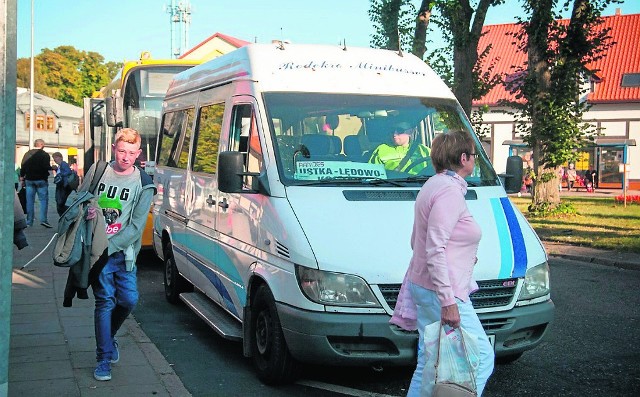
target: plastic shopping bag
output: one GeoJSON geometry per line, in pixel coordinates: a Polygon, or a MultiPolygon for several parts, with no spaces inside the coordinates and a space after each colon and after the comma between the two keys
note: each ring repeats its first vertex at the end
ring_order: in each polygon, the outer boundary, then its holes
{"type": "Polygon", "coordinates": [[[426,326],[424,332],[424,340],[426,364],[423,370],[421,396],[432,396],[434,386],[437,378],[438,383],[450,382],[458,384],[475,390],[475,380],[477,376],[479,361],[479,351],[476,341],[478,339],[461,327],[456,329],[441,325],[440,320],[426,326]],[[464,346],[463,348],[461,334],[464,338],[464,346]],[[438,360],[438,348],[440,351],[438,360]]]}

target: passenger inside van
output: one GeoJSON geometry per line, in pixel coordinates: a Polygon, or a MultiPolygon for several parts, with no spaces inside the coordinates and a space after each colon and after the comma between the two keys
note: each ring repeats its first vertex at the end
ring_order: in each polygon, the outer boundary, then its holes
{"type": "Polygon", "coordinates": [[[383,164],[385,169],[413,174],[417,174],[431,165],[430,154],[430,149],[425,145],[418,143],[412,144],[412,138],[416,132],[416,128],[409,125],[408,123],[402,122],[395,126],[390,137],[391,144],[387,143],[381,143],[373,152],[369,160],[370,163],[379,164],[383,164]]]}

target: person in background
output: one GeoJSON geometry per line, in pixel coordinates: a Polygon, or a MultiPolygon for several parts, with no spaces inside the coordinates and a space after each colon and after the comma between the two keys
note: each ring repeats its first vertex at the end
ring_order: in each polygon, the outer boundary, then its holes
{"type": "Polygon", "coordinates": [[[422,187],[415,202],[413,227],[411,242],[413,253],[407,274],[410,295],[417,308],[417,328],[419,332],[418,362],[407,395],[411,397],[420,396],[422,386],[422,375],[426,360],[424,337],[424,330],[427,325],[437,321],[454,328],[462,327],[475,337],[480,354],[476,380],[477,396],[481,395],[494,366],[494,351],[474,309],[469,296],[479,287],[472,277],[473,269],[477,261],[477,252],[481,236],[481,229],[469,211],[465,199],[467,184],[464,178],[472,174],[478,154],[472,136],[466,131],[451,131],[437,136],[432,143],[431,157],[437,174],[429,179],[422,187]]]}
{"type": "Polygon", "coordinates": [[[430,162],[425,159],[429,159],[430,149],[424,145],[419,144],[413,149],[411,143],[412,134],[416,131],[406,123],[400,123],[394,130],[391,137],[393,145],[385,143],[380,144],[374,151],[369,159],[369,163],[378,164],[383,164],[385,169],[416,174],[430,165],[430,162]],[[419,161],[417,166],[415,161],[419,161]]]}
{"type": "Polygon", "coordinates": [[[14,183],[16,192],[19,191],[20,185],[20,167],[18,164],[14,164],[15,169],[14,178],[14,183]]]}
{"type": "MultiPolygon", "coordinates": [[[[137,131],[131,128],[124,128],[116,133],[112,147],[115,159],[105,170],[96,188],[97,205],[105,217],[109,258],[92,286],[95,300],[94,323],[95,327],[97,366],[94,371],[94,378],[99,381],[107,381],[111,379],[111,364],[117,363],[120,358],[117,341],[115,337],[117,332],[137,303],[139,295],[137,289],[136,266],[135,261],[141,246],[141,241],[152,199],[155,193],[155,187],[150,176],[134,165],[140,154],[141,137],[137,131]]],[[[86,191],[91,183],[96,167],[95,163],[89,170],[79,190],[86,191]]]]}
{"type": "Polygon", "coordinates": [[[68,163],[63,160],[63,155],[59,152],[55,152],[52,156],[54,161],[58,167],[54,181],[56,188],[55,195],[56,207],[58,215],[61,216],[67,208],[65,204],[68,197],[72,190],[67,185],[67,178],[71,175],[72,171],[68,163]]]}
{"type": "Polygon", "coordinates": [[[47,228],[53,227],[48,223],[47,211],[48,213],[48,185],[49,171],[53,169],[51,166],[51,159],[48,153],[44,152],[45,141],[37,138],[34,142],[34,149],[29,150],[22,159],[20,172],[21,180],[26,187],[27,226],[32,226],[34,221],[35,196],[38,195],[40,206],[40,221],[41,225],[47,228]]]}
{"type": "Polygon", "coordinates": [[[577,172],[573,163],[569,163],[569,166],[567,172],[567,181],[568,191],[569,191],[573,188],[577,178],[577,172]]]}

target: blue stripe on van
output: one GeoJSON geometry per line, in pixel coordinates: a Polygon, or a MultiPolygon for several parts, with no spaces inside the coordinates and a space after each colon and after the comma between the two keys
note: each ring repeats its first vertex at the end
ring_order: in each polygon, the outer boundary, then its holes
{"type": "Polygon", "coordinates": [[[221,280],[216,273],[194,258],[190,256],[189,260],[193,265],[203,273],[212,284],[221,296],[225,307],[228,311],[237,317],[240,317],[234,305],[230,294],[221,280]]]}
{"type": "Polygon", "coordinates": [[[498,279],[509,278],[513,269],[513,253],[508,224],[501,203],[496,199],[492,199],[490,200],[494,216],[496,229],[498,236],[498,242],[500,246],[500,270],[498,275],[498,279]]]}
{"type": "Polygon", "coordinates": [[[508,197],[502,197],[500,199],[509,229],[511,237],[511,242],[514,256],[513,271],[511,277],[522,277],[525,275],[527,266],[527,254],[523,234],[513,206],[508,197]]]}

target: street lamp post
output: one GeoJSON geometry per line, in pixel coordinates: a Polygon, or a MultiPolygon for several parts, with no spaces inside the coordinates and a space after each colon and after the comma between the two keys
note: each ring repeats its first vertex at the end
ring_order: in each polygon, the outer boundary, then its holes
{"type": "Polygon", "coordinates": [[[28,143],[29,149],[33,149],[34,135],[34,125],[35,121],[34,108],[34,0],[31,0],[31,46],[30,69],[30,92],[29,125],[29,141],[28,143]]]}

